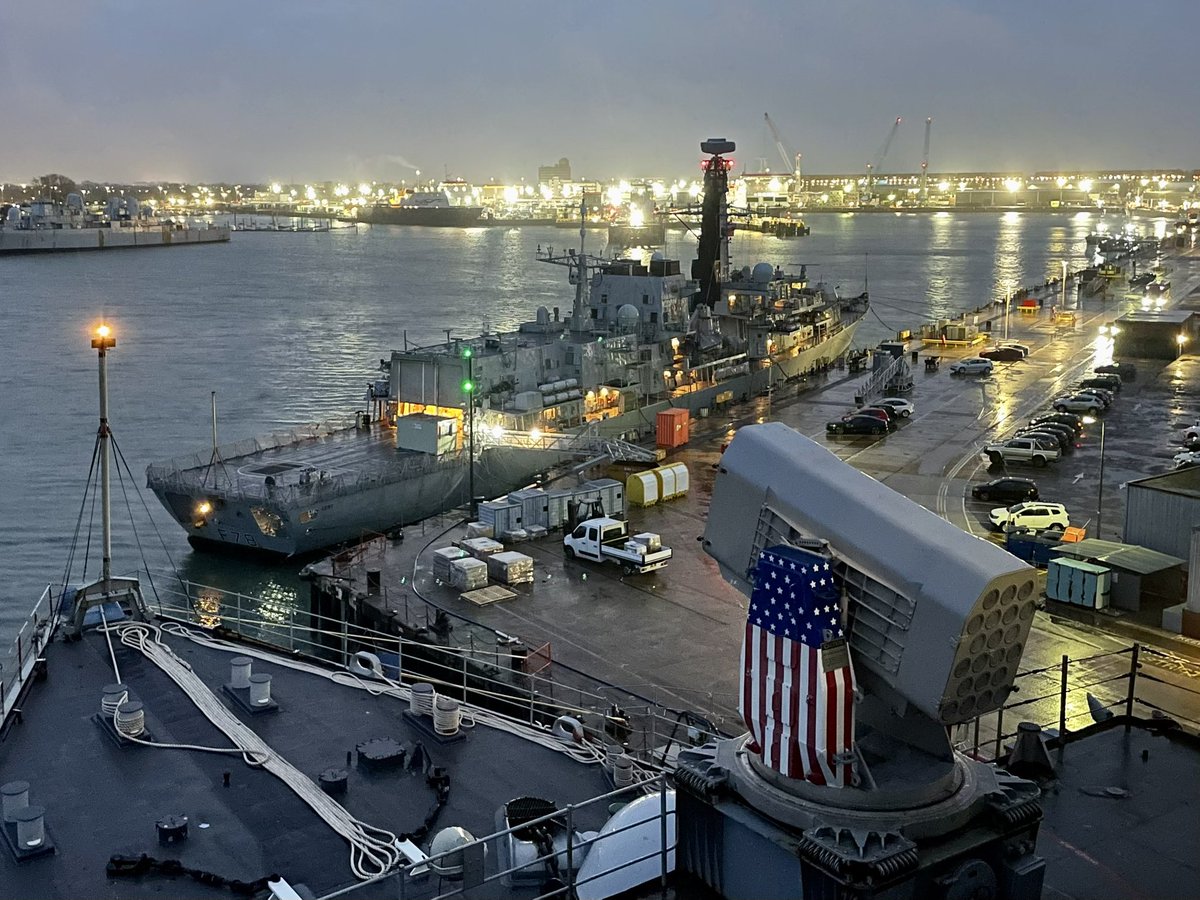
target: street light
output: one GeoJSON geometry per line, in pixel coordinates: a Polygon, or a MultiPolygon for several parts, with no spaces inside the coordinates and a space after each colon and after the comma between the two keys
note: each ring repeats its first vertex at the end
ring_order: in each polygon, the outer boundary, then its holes
{"type": "Polygon", "coordinates": [[[1082,421],[1086,424],[1093,424],[1098,421],[1100,425],[1100,456],[1097,511],[1096,524],[1096,538],[1101,539],[1101,521],[1103,506],[1104,467],[1105,457],[1105,423],[1103,418],[1084,416],[1082,421]]]}
{"type": "Polygon", "coordinates": [[[475,385],[473,377],[473,349],[468,345],[463,348],[462,356],[467,362],[467,377],[462,386],[467,402],[469,441],[469,496],[468,507],[470,519],[474,522],[476,514],[474,478],[474,450],[475,438],[473,425],[474,413],[474,395],[475,385]]]}
{"type": "Polygon", "coordinates": [[[1187,341],[1187,335],[1181,333],[1176,336],[1176,341],[1178,349],[1177,354],[1177,359],[1181,358],[1184,345],[1187,341]]]}

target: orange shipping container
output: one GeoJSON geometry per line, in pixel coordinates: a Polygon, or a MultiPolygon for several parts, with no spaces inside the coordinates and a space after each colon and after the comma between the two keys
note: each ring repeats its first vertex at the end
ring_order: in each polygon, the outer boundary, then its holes
{"type": "Polygon", "coordinates": [[[690,415],[688,410],[683,408],[672,408],[658,412],[656,419],[656,442],[659,447],[673,448],[685,445],[689,439],[689,427],[690,415]]]}

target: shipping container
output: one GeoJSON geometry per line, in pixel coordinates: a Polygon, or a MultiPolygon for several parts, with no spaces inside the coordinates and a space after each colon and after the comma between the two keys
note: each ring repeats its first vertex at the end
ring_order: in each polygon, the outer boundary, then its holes
{"type": "Polygon", "coordinates": [[[1111,571],[1107,568],[1086,562],[1067,558],[1057,558],[1049,562],[1047,569],[1046,595],[1048,599],[1093,609],[1103,609],[1109,607],[1111,591],[1111,571]]]}
{"type": "Polygon", "coordinates": [[[417,413],[398,417],[395,426],[395,445],[397,449],[419,452],[437,456],[455,450],[457,445],[457,419],[417,413]]]}
{"type": "Polygon", "coordinates": [[[657,413],[656,422],[656,443],[658,447],[673,448],[682,446],[688,443],[690,414],[687,408],[671,408],[657,413]]]}

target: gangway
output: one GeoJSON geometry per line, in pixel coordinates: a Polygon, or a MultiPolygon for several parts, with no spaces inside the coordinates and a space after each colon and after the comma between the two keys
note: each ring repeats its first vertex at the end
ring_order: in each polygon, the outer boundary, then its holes
{"type": "Polygon", "coordinates": [[[605,456],[615,462],[654,463],[658,461],[654,450],[601,434],[597,423],[592,423],[576,432],[546,432],[539,429],[528,431],[482,431],[477,446],[507,447],[542,450],[583,458],[605,456]]]}
{"type": "Polygon", "coordinates": [[[883,395],[889,391],[904,392],[911,387],[912,380],[909,362],[904,356],[898,356],[889,363],[879,367],[860,385],[855,395],[856,404],[865,404],[875,397],[883,395]],[[907,389],[900,385],[909,385],[907,389]]]}

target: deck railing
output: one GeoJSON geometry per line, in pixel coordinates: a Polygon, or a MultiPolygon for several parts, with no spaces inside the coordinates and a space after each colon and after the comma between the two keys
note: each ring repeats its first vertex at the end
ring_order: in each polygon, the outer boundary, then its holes
{"type": "Polygon", "coordinates": [[[23,621],[14,640],[0,655],[0,701],[3,707],[0,723],[6,723],[10,714],[16,708],[25,685],[37,670],[42,652],[53,633],[56,612],[58,592],[52,586],[47,586],[32,610],[23,621]]]}
{"type": "Polygon", "coordinates": [[[602,744],[621,745],[628,754],[645,763],[670,767],[679,748],[693,746],[721,734],[720,723],[696,712],[675,709],[622,688],[598,681],[554,662],[550,648],[540,648],[537,656],[514,639],[464,620],[449,621],[434,607],[406,596],[390,604],[398,619],[411,627],[420,627],[430,637],[419,641],[330,618],[266,598],[257,598],[190,582],[177,582],[175,586],[159,586],[154,597],[146,600],[156,614],[214,630],[223,628],[245,639],[260,641],[289,654],[297,654],[346,668],[358,652],[365,651],[379,656],[386,674],[405,683],[430,682],[438,692],[503,713],[513,719],[544,728],[563,715],[575,718],[589,737],[602,744]]]}
{"type": "Polygon", "coordinates": [[[1064,654],[1058,664],[1019,672],[1015,680],[1014,699],[999,709],[958,727],[954,735],[956,748],[978,759],[989,761],[1005,758],[1017,736],[1019,722],[1032,722],[1040,726],[1064,754],[1073,734],[1096,723],[1116,718],[1124,722],[1127,731],[1135,718],[1170,718],[1189,730],[1200,731],[1200,722],[1179,712],[1195,705],[1200,689],[1167,679],[1143,670],[1148,660],[1167,668],[1175,661],[1172,655],[1137,643],[1126,648],[1073,659],[1064,654]]]}

